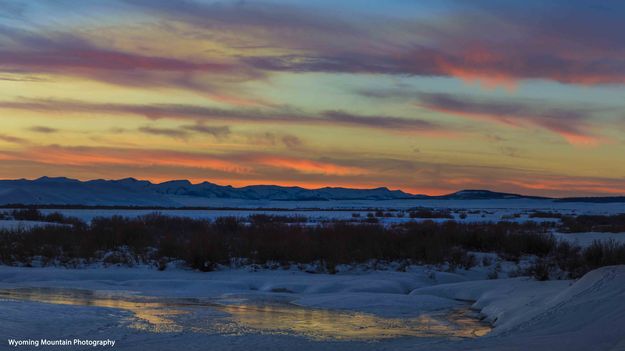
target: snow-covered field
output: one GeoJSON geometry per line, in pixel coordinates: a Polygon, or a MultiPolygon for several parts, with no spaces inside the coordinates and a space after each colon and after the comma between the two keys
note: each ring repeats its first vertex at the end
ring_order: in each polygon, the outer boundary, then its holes
{"type": "MultiPolygon", "coordinates": [[[[456,273],[438,272],[426,267],[413,267],[407,272],[370,272],[356,271],[330,275],[278,270],[252,272],[244,269],[205,273],[176,269],[161,272],[148,268],[95,268],[79,269],[0,267],[1,331],[3,339],[48,338],[115,339],[115,349],[130,350],[294,350],[625,350],[625,265],[593,270],[578,281],[556,281],[538,282],[528,278],[485,280],[480,269],[456,273]],[[484,317],[489,324],[481,323],[467,310],[469,306],[484,317]]],[[[10,349],[6,343],[0,349],[10,349]]]]}
{"type": "MultiPolygon", "coordinates": [[[[317,219],[352,219],[352,213],[359,213],[362,217],[375,209],[405,211],[409,209],[421,207],[439,209],[449,209],[457,220],[461,212],[465,212],[468,217],[464,220],[483,221],[496,221],[507,217],[514,220],[514,215],[518,214],[527,219],[529,214],[534,211],[550,211],[566,214],[613,214],[625,212],[625,203],[579,203],[557,202],[549,200],[512,199],[508,200],[381,200],[377,201],[357,200],[311,201],[302,202],[292,201],[263,201],[259,200],[242,202],[233,200],[221,203],[217,205],[234,209],[222,210],[158,210],[164,215],[212,219],[225,216],[243,217],[260,213],[276,215],[302,216],[317,219]]],[[[119,215],[126,216],[137,216],[153,213],[154,210],[78,209],[45,209],[43,213],[59,212],[69,216],[77,217],[88,221],[95,217],[119,215]]],[[[532,220],[541,220],[536,217],[532,220]]]]}
{"type": "MultiPolygon", "coordinates": [[[[0,350],[15,349],[6,340],[47,339],[109,339],[117,341],[113,348],[123,350],[435,350],[625,350],[625,266],[606,267],[592,271],[578,280],[556,280],[541,282],[525,277],[512,277],[520,265],[499,259],[495,254],[475,253],[479,263],[471,269],[450,272],[445,266],[408,266],[403,273],[388,265],[375,270],[370,267],[339,267],[339,274],[311,274],[295,267],[275,269],[248,266],[207,273],[196,272],[171,263],[164,272],[148,266],[123,267],[91,265],[76,269],[54,267],[36,268],[0,266],[0,350]],[[496,266],[498,279],[489,279],[496,266]],[[492,262],[483,264],[483,256],[489,256],[492,262]]],[[[420,219],[407,216],[407,208],[422,207],[448,210],[454,220],[475,222],[518,221],[560,221],[556,218],[531,218],[534,211],[553,212],[569,215],[590,214],[612,214],[625,212],[622,204],[561,203],[525,199],[521,200],[420,201],[404,200],[367,202],[357,201],[334,201],[305,204],[309,209],[287,209],[295,203],[278,202],[232,210],[159,210],[164,215],[211,219],[225,216],[246,217],[256,214],[305,217],[310,223],[333,220],[363,220],[377,208],[394,215],[378,218],[382,224],[389,224],[420,219]],[[253,210],[257,207],[278,208],[285,210],[253,210]]],[[[118,215],[134,217],[155,212],[151,210],[65,210],[41,210],[45,214],[58,212],[90,222],[94,217],[118,215]]],[[[595,240],[625,241],[625,233],[556,233],[556,238],[587,247],[595,240]]],[[[8,220],[0,220],[0,228],[30,228],[48,223],[8,220]]]]}

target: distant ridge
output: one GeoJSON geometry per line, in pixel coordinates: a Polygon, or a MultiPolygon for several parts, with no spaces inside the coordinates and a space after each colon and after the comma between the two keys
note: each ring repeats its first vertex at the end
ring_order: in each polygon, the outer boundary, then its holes
{"type": "Polygon", "coordinates": [[[116,180],[105,180],[101,179],[85,181],[61,177],[43,177],[33,180],[0,180],[0,205],[14,204],[35,205],[47,205],[51,204],[66,205],[107,206],[147,206],[170,207],[205,206],[211,204],[211,200],[220,199],[292,201],[369,200],[389,200],[421,198],[426,196],[412,195],[399,190],[391,190],[387,188],[363,189],[335,188],[329,187],[311,190],[299,187],[286,187],[271,185],[258,185],[235,188],[231,186],[222,186],[207,182],[193,184],[186,180],[174,180],[157,184],[132,178],[116,180]]]}
{"type": "Polygon", "coordinates": [[[529,199],[552,199],[547,197],[531,196],[509,193],[495,192],[487,190],[462,190],[451,194],[440,196],[432,196],[432,198],[444,199],[463,200],[469,200],[492,199],[520,199],[524,198],[529,199]]]}
{"type": "Polygon", "coordinates": [[[223,186],[208,182],[193,184],[187,180],[174,180],[156,184],[149,181],[128,178],[116,180],[106,180],[100,179],[84,181],[62,177],[43,177],[33,180],[22,179],[14,180],[0,180],[0,205],[74,205],[83,206],[192,207],[211,206],[217,203],[219,199],[238,200],[242,203],[252,200],[295,201],[367,200],[371,201],[416,199],[447,200],[486,200],[519,199],[550,200],[574,202],[625,202],[625,197],[577,198],[568,198],[558,199],[497,192],[486,190],[463,190],[446,195],[438,196],[416,195],[397,190],[391,190],[385,187],[369,189],[357,189],[334,187],[327,187],[316,189],[307,189],[299,187],[287,187],[272,185],[254,185],[237,188],[230,186],[223,186]]]}
{"type": "Polygon", "coordinates": [[[625,203],[625,196],[615,196],[611,197],[571,197],[555,199],[556,202],[576,202],[599,203],[625,203]]]}

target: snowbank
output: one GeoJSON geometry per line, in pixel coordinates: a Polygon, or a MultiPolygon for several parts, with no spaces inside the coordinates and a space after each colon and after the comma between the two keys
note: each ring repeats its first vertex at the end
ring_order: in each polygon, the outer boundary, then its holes
{"type": "Polygon", "coordinates": [[[539,282],[526,278],[521,278],[449,284],[416,289],[410,295],[427,295],[458,299],[475,300],[473,307],[481,311],[494,326],[493,332],[474,348],[478,350],[625,350],[625,266],[613,266],[598,269],[590,272],[576,282],[566,281],[539,282]]]}

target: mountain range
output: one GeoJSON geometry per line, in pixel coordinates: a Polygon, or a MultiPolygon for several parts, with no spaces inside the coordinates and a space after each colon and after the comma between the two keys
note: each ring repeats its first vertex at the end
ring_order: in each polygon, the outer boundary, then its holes
{"type": "MultiPolygon", "coordinates": [[[[384,187],[371,189],[357,189],[334,187],[328,187],[317,189],[307,189],[299,187],[287,187],[272,185],[256,185],[241,187],[223,186],[208,182],[193,184],[187,180],[176,180],[158,183],[130,178],[115,180],[105,180],[101,179],[85,181],[61,177],[42,177],[34,180],[21,179],[15,180],[0,180],[0,205],[16,204],[29,205],[53,205],[112,206],[146,206],[169,207],[214,206],[221,200],[226,199],[246,201],[255,200],[286,201],[376,200],[434,199],[439,200],[537,199],[550,199],[545,197],[528,196],[482,190],[463,190],[451,194],[439,196],[416,195],[397,190],[390,190],[384,187]]],[[[612,202],[620,198],[573,198],[569,199],[555,199],[559,201],[573,201],[612,202]]]]}

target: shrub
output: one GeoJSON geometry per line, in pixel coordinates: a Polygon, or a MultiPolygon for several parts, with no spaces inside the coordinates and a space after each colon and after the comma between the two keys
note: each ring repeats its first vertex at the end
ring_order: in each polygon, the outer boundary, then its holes
{"type": "Polygon", "coordinates": [[[453,217],[449,211],[450,210],[437,210],[426,208],[418,208],[408,212],[410,218],[422,218],[431,219],[438,218],[453,219],[453,217]]]}
{"type": "Polygon", "coordinates": [[[607,241],[595,241],[588,247],[584,250],[583,255],[586,262],[592,269],[603,266],[622,264],[625,262],[625,245],[618,244],[615,240],[611,239],[607,241]]]}
{"type": "Polygon", "coordinates": [[[488,273],[487,276],[488,279],[494,280],[499,278],[499,274],[498,270],[494,269],[488,273]]]}
{"type": "Polygon", "coordinates": [[[562,217],[560,231],[567,232],[612,232],[616,233],[621,232],[625,232],[625,214],[619,214],[609,216],[597,215],[566,216],[562,217]]]}
{"type": "Polygon", "coordinates": [[[538,260],[531,265],[527,270],[528,275],[533,277],[539,281],[544,281],[549,280],[550,276],[550,267],[548,263],[543,260],[538,260]]]}
{"type": "Polygon", "coordinates": [[[559,219],[563,217],[564,216],[560,213],[556,212],[538,211],[534,211],[529,214],[529,218],[552,218],[559,219]]]}

